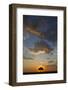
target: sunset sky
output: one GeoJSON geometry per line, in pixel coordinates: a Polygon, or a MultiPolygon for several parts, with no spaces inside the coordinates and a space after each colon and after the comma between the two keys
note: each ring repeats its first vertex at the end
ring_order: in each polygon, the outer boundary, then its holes
{"type": "MultiPolygon", "coordinates": [[[[57,17],[47,16],[37,16],[27,15],[23,15],[23,34],[24,32],[23,36],[24,40],[23,38],[23,45],[24,43],[23,50],[24,48],[23,57],[24,62],[23,65],[24,65],[23,70],[25,72],[37,72],[37,67],[41,66],[45,68],[46,64],[47,65],[49,66],[49,64],[51,68],[52,66],[53,71],[55,69],[56,71],[57,59],[57,17]],[[35,70],[30,70],[31,68],[31,67],[35,70]]],[[[51,69],[48,69],[49,67],[47,69],[49,70],[51,69]]],[[[46,71],[45,69],[44,72],[46,71]]]]}

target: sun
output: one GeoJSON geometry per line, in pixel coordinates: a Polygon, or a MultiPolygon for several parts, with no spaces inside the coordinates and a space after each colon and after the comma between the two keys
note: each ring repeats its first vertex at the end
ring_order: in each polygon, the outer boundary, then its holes
{"type": "Polygon", "coordinates": [[[42,65],[40,65],[37,69],[38,72],[44,72],[45,71],[45,67],[42,65]]]}

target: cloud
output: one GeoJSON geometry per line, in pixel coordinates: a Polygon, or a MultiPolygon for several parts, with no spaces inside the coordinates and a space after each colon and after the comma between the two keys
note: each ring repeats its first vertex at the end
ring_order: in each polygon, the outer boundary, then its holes
{"type": "Polygon", "coordinates": [[[40,51],[36,52],[30,51],[32,55],[36,55],[45,54],[45,51],[40,51]]]}
{"type": "Polygon", "coordinates": [[[28,34],[29,33],[40,38],[46,38],[46,33],[41,31],[38,31],[37,28],[36,28],[32,26],[27,26],[25,27],[24,28],[24,33],[28,34]]]}
{"type": "Polygon", "coordinates": [[[33,55],[31,54],[29,49],[28,48],[24,46],[23,51],[23,56],[27,58],[33,58],[33,55]]]}
{"type": "Polygon", "coordinates": [[[24,33],[23,39],[26,40],[30,38],[30,37],[29,33],[25,32],[24,33]]]}
{"type": "Polygon", "coordinates": [[[36,53],[32,53],[35,55],[34,59],[37,60],[39,60],[44,61],[42,60],[47,61],[45,60],[50,61],[56,61],[57,59],[57,51],[56,47],[53,49],[54,50],[49,53],[47,53],[43,52],[45,51],[41,52],[40,51],[36,53]],[[52,53],[52,54],[51,55],[51,53],[52,53]]]}
{"type": "Polygon", "coordinates": [[[34,58],[30,57],[30,58],[26,56],[24,56],[22,57],[26,60],[32,60],[34,58]]]}

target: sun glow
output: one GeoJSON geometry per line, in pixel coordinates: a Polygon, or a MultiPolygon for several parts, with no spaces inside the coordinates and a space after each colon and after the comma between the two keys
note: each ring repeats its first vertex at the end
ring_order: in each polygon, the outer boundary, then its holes
{"type": "Polygon", "coordinates": [[[39,72],[43,72],[46,71],[47,67],[47,65],[45,66],[41,65],[37,67],[37,71],[39,72]]]}

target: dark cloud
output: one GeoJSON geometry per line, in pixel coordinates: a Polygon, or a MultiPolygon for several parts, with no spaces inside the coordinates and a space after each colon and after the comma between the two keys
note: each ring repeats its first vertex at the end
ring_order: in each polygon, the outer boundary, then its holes
{"type": "Polygon", "coordinates": [[[23,18],[24,27],[23,25],[24,34],[24,38],[26,38],[24,41],[24,46],[26,46],[29,50],[29,48],[33,51],[41,51],[45,50],[43,51],[48,50],[50,53],[51,49],[52,51],[53,49],[57,43],[57,17],[51,16],[38,16],[28,15],[24,15],[23,18]]]}

